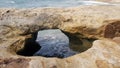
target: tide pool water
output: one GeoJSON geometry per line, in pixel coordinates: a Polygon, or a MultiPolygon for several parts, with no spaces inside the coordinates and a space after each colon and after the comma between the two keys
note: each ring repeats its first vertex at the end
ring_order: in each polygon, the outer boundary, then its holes
{"type": "Polygon", "coordinates": [[[24,8],[39,7],[71,7],[83,5],[109,5],[109,3],[102,2],[92,1],[78,0],[0,0],[0,7],[5,7],[20,8],[24,8]]]}

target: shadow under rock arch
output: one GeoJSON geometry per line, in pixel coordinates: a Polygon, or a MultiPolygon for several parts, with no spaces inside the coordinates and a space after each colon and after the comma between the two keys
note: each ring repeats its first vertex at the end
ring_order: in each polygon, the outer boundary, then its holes
{"type": "MultiPolygon", "coordinates": [[[[66,32],[62,31],[63,33],[69,37],[70,43],[70,49],[72,49],[72,50],[77,52],[80,53],[85,51],[92,47],[92,44],[94,40],[97,40],[95,39],[83,38],[76,36],[80,34],[73,34],[66,32]]],[[[41,48],[39,44],[35,41],[37,37],[37,33],[39,32],[34,32],[36,33],[32,33],[32,37],[28,38],[26,38],[24,48],[18,51],[17,53],[18,55],[27,56],[33,56],[34,52],[35,53],[41,48]]],[[[46,57],[48,56],[43,56],[46,57]]],[[[57,57],[60,58],[62,57],[57,57]]]]}
{"type": "Polygon", "coordinates": [[[28,38],[25,39],[25,43],[24,48],[18,51],[17,53],[18,55],[27,56],[33,56],[33,54],[39,50],[41,48],[39,44],[35,42],[37,41],[35,41],[37,37],[37,32],[33,33],[32,32],[32,37],[28,38]]]}

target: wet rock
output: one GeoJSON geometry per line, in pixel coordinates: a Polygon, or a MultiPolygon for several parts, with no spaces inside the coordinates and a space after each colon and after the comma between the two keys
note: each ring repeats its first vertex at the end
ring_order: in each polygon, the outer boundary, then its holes
{"type": "Polygon", "coordinates": [[[41,47],[41,49],[39,51],[34,54],[35,55],[37,55],[49,57],[59,57],[63,58],[64,57],[68,57],[73,55],[77,53],[77,52],[72,51],[69,47],[69,39],[65,34],[60,31],[62,30],[56,29],[48,29],[50,30],[45,30],[39,31],[37,37],[36,41],[41,47]]]}

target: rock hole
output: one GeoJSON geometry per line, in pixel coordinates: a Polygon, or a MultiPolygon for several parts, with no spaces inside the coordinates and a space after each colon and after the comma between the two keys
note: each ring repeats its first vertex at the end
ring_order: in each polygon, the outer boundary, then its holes
{"type": "MultiPolygon", "coordinates": [[[[66,32],[62,31],[64,34],[68,36],[70,41],[70,46],[69,44],[70,49],[71,49],[76,52],[79,53],[83,52],[87,50],[91,47],[92,47],[92,44],[95,39],[83,38],[77,36],[80,34],[73,34],[66,32]]],[[[18,51],[17,53],[18,55],[27,56],[33,56],[33,54],[34,54],[41,48],[39,44],[35,42],[37,41],[35,41],[37,37],[37,32],[35,33],[33,33],[31,38],[27,38],[25,41],[25,43],[24,48],[18,51]]],[[[64,57],[59,56],[61,57],[56,56],[59,58],[66,58],[64,57]]],[[[43,56],[46,57],[52,57],[50,56],[43,56]]],[[[40,56],[42,56],[41,54],[40,56]]],[[[56,57],[55,55],[54,57],[56,57]]]]}
{"type": "Polygon", "coordinates": [[[67,32],[63,32],[69,37],[70,43],[70,47],[72,50],[80,53],[85,51],[92,47],[92,44],[94,40],[95,40],[97,39],[89,38],[85,37],[80,34],[75,33],[77,34],[72,34],[67,32]],[[80,35],[82,36],[79,36],[80,35]]]}
{"type": "Polygon", "coordinates": [[[33,54],[41,48],[38,43],[35,42],[37,36],[37,32],[35,33],[33,33],[31,38],[27,38],[25,41],[25,43],[24,48],[18,51],[17,53],[18,55],[27,56],[33,56],[33,54]]]}

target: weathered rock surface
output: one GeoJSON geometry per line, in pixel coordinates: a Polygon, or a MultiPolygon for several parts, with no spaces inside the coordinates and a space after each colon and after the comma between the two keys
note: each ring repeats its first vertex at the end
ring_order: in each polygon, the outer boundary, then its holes
{"type": "Polygon", "coordinates": [[[4,59],[0,59],[0,68],[29,68],[29,63],[30,59],[20,58],[6,58],[4,59]]]}
{"type": "Polygon", "coordinates": [[[37,37],[36,42],[39,43],[39,44],[41,47],[42,48],[33,55],[40,56],[52,57],[56,57],[63,58],[68,57],[76,54],[77,52],[72,51],[69,47],[69,38],[63,33],[58,29],[48,29],[50,30],[45,30],[39,31],[37,37]]]}
{"type": "MultiPolygon", "coordinates": [[[[69,8],[41,8],[21,9],[1,8],[0,9],[0,60],[0,67],[3,68],[13,68],[19,66],[22,68],[70,68],[120,68],[120,49],[119,38],[114,39],[116,38],[114,37],[120,37],[120,31],[119,27],[120,23],[120,7],[118,6],[79,6],[81,7],[69,8]],[[86,51],[83,52],[73,56],[63,59],[55,58],[35,57],[27,57],[21,56],[16,54],[16,52],[24,48],[25,42],[26,44],[26,39],[31,38],[33,33],[37,32],[37,31],[45,29],[49,29],[50,28],[58,28],[64,31],[75,35],[79,38],[85,38],[102,39],[100,40],[95,40],[91,48],[86,51]],[[22,59],[19,64],[18,58],[22,59]],[[23,67],[22,66],[24,62],[25,66],[23,67]],[[26,59],[30,59],[29,61],[26,59]],[[16,65],[18,66],[13,66],[16,65]]],[[[28,44],[31,45],[33,44],[28,44]]]]}
{"type": "Polygon", "coordinates": [[[35,68],[39,67],[44,68],[90,68],[88,67],[93,68],[119,68],[120,66],[120,55],[119,50],[120,52],[120,46],[114,42],[109,40],[98,40],[94,41],[92,48],[91,48],[88,50],[84,52],[74,56],[67,58],[63,59],[51,58],[52,59],[48,58],[42,58],[38,60],[37,58],[36,60],[34,56],[34,60],[33,60],[29,63],[33,64],[30,66],[34,66],[35,68]],[[35,64],[38,63],[40,64],[35,64]]]}
{"type": "MultiPolygon", "coordinates": [[[[63,9],[65,8],[45,8],[27,9],[0,9],[0,28],[4,28],[4,29],[1,35],[5,35],[5,31],[6,33],[7,31],[6,35],[7,37],[11,37],[17,35],[23,35],[32,33],[37,31],[41,29],[56,28],[58,28],[64,31],[71,33],[78,33],[85,36],[90,37],[98,38],[99,37],[103,37],[107,34],[109,34],[110,33],[106,32],[106,27],[110,27],[108,25],[111,23],[115,23],[117,22],[119,26],[119,20],[120,18],[119,13],[120,15],[119,8],[120,10],[119,6],[82,6],[80,7],[73,8],[69,8],[63,9]],[[10,32],[8,32],[9,30],[10,32]]],[[[113,31],[111,35],[113,35],[112,37],[114,37],[114,32],[113,31]]],[[[109,28],[113,29],[112,28],[112,27],[109,28]]]]}
{"type": "Polygon", "coordinates": [[[120,37],[116,37],[112,39],[114,40],[112,41],[114,41],[119,44],[120,44],[120,37]]]}

